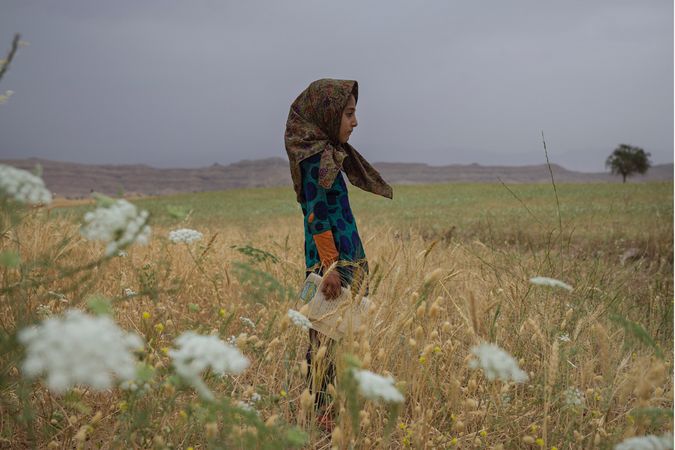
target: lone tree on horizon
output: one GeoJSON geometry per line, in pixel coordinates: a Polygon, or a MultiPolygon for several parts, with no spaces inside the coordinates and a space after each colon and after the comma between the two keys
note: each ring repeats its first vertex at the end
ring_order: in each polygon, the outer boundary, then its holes
{"type": "Polygon", "coordinates": [[[625,144],[620,144],[607,159],[605,165],[610,169],[612,174],[620,174],[623,178],[623,183],[625,183],[627,177],[635,173],[644,174],[648,170],[651,165],[650,157],[650,153],[645,151],[641,148],[632,146],[625,144]]]}

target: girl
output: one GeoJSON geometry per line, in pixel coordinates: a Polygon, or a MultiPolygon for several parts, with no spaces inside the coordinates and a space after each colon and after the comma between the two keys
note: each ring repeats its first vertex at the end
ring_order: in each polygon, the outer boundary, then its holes
{"type": "MultiPolygon", "coordinates": [[[[356,104],[358,100],[358,83],[350,80],[321,79],[311,83],[296,99],[291,106],[286,126],[285,141],[294,188],[304,216],[306,276],[313,271],[323,276],[322,291],[328,300],[340,296],[341,288],[349,286],[354,294],[368,295],[368,266],[364,250],[350,206],[346,184],[340,172],[344,171],[352,184],[362,189],[392,199],[392,189],[372,166],[348,143],[351,133],[358,124],[356,117],[356,104]],[[336,269],[328,270],[334,263],[336,269]]],[[[319,411],[325,406],[327,400],[325,391],[334,376],[334,362],[330,359],[324,374],[310,374],[310,389],[314,393],[316,406],[319,411]],[[318,393],[314,387],[315,382],[320,385],[318,393]]],[[[316,368],[312,369],[312,356],[322,344],[330,347],[330,339],[314,330],[310,330],[310,345],[306,356],[311,371],[316,373],[316,368]]]]}

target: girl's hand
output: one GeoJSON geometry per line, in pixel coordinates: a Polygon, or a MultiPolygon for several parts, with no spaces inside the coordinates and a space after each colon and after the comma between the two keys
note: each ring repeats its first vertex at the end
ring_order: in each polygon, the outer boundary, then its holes
{"type": "Polygon", "coordinates": [[[333,300],[337,298],[341,295],[341,286],[340,279],[339,275],[337,271],[333,270],[324,276],[321,288],[323,294],[327,300],[333,300]]]}

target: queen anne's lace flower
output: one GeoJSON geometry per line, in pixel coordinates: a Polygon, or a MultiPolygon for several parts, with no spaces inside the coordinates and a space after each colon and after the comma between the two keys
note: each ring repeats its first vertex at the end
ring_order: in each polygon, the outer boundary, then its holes
{"type": "Polygon", "coordinates": [[[660,437],[653,435],[634,437],[626,439],[614,447],[614,450],[669,450],[673,449],[673,436],[668,434],[660,437]]]}
{"type": "Polygon", "coordinates": [[[248,367],[249,361],[238,349],[227,344],[216,336],[211,335],[205,336],[189,331],[180,335],[174,342],[176,349],[170,349],[168,353],[172,360],[177,373],[193,386],[201,396],[208,400],[213,400],[213,395],[201,378],[201,373],[208,368],[219,375],[232,374],[240,374],[248,367]]]}
{"type": "Polygon", "coordinates": [[[305,316],[301,313],[293,309],[289,309],[287,315],[295,325],[304,329],[307,330],[312,327],[311,321],[305,316]]]}
{"type": "Polygon", "coordinates": [[[559,280],[551,278],[546,277],[542,277],[533,277],[529,279],[532,284],[544,286],[555,287],[565,289],[569,291],[573,290],[572,286],[559,280]]]}
{"type": "Polygon", "coordinates": [[[577,388],[572,387],[567,389],[563,393],[563,397],[566,405],[571,407],[582,406],[584,401],[584,396],[582,392],[577,388]]]}
{"type": "Polygon", "coordinates": [[[31,378],[47,373],[47,386],[55,392],[63,392],[77,384],[84,384],[100,390],[111,387],[114,376],[121,380],[129,380],[135,378],[136,360],[132,352],[143,347],[143,341],[137,334],[124,332],[107,316],[90,316],[78,310],[72,309],[65,312],[64,317],[52,317],[45,320],[38,326],[31,326],[20,331],[18,337],[20,342],[26,346],[27,356],[22,366],[24,373],[31,378]]]}
{"type": "Polygon", "coordinates": [[[386,402],[392,402],[399,403],[404,401],[404,397],[394,385],[394,379],[390,376],[384,377],[367,370],[353,370],[353,375],[358,384],[359,392],[365,397],[372,400],[382,400],[386,402]]]}
{"type": "Polygon", "coordinates": [[[108,206],[102,206],[93,211],[87,212],[84,217],[85,223],[81,229],[81,233],[87,240],[100,240],[108,243],[105,252],[106,256],[117,254],[120,248],[133,243],[147,244],[151,232],[150,228],[146,223],[149,215],[147,211],[143,210],[139,212],[134,205],[123,199],[118,199],[108,206]]]}
{"type": "Polygon", "coordinates": [[[41,178],[26,171],[9,166],[0,164],[0,195],[5,195],[19,202],[32,205],[45,204],[49,204],[52,199],[52,195],[50,191],[46,189],[44,182],[41,178]]]}
{"type": "Polygon", "coordinates": [[[496,345],[487,343],[472,347],[471,351],[477,359],[470,361],[469,366],[474,369],[482,369],[489,380],[499,379],[506,382],[511,381],[518,383],[524,382],[528,379],[528,375],[518,367],[516,360],[508,353],[496,345]]]}
{"type": "Polygon", "coordinates": [[[169,238],[172,242],[177,243],[187,243],[187,244],[201,240],[203,238],[203,234],[200,232],[192,229],[188,229],[187,228],[174,230],[169,232],[169,238]]]}
{"type": "Polygon", "coordinates": [[[237,407],[247,412],[254,412],[258,415],[258,412],[253,405],[249,402],[239,400],[235,403],[237,407]]]}
{"type": "Polygon", "coordinates": [[[241,316],[243,317],[239,317],[240,321],[246,325],[251,328],[255,328],[255,323],[249,318],[245,317],[241,316]]]}

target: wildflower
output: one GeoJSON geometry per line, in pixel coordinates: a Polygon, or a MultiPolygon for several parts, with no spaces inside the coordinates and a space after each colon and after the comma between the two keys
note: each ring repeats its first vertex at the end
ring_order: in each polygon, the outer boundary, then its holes
{"type": "Polygon", "coordinates": [[[558,340],[562,342],[570,342],[571,340],[569,334],[565,333],[558,336],[558,340]]]}
{"type": "Polygon", "coordinates": [[[137,390],[138,386],[135,381],[131,380],[125,380],[120,384],[120,388],[124,390],[132,391],[133,392],[137,390]]]}
{"type": "Polygon", "coordinates": [[[252,402],[256,403],[261,400],[261,397],[259,393],[256,392],[252,394],[251,399],[252,402]]]}
{"type": "Polygon", "coordinates": [[[216,336],[205,336],[189,331],[180,335],[174,342],[176,349],[168,350],[177,373],[194,387],[207,400],[213,399],[213,395],[199,375],[208,368],[219,375],[232,374],[240,374],[248,367],[249,361],[239,350],[225,343],[216,336]]]}
{"type": "Polygon", "coordinates": [[[283,388],[280,392],[280,396],[283,398],[285,398],[287,395],[287,393],[283,388]]]}
{"type": "Polygon", "coordinates": [[[145,321],[146,320],[150,319],[151,315],[149,312],[145,311],[142,313],[142,317],[145,321]]]}
{"type": "Polygon", "coordinates": [[[49,305],[40,304],[36,309],[36,312],[39,317],[44,318],[48,317],[52,315],[52,313],[51,309],[49,305]]]}
{"type": "Polygon", "coordinates": [[[130,288],[125,288],[123,292],[126,297],[132,297],[138,294],[130,288]]]}
{"type": "Polygon", "coordinates": [[[123,250],[119,250],[117,254],[118,257],[123,257],[121,258],[128,257],[128,253],[127,252],[123,250]]]}
{"type": "Polygon", "coordinates": [[[546,442],[542,439],[544,438],[537,438],[534,443],[540,447],[544,447],[545,443],[546,442]]]}
{"type": "Polygon", "coordinates": [[[306,330],[312,327],[311,321],[305,316],[301,313],[293,309],[289,309],[287,314],[288,316],[294,324],[306,330]]]}
{"type": "Polygon", "coordinates": [[[544,286],[555,287],[565,289],[569,291],[573,291],[573,287],[559,280],[551,278],[545,277],[534,277],[529,280],[532,284],[544,286]]]}
{"type": "Polygon", "coordinates": [[[6,165],[0,164],[0,196],[6,196],[11,198],[18,202],[31,205],[48,204],[52,201],[52,195],[50,191],[46,189],[44,182],[41,178],[27,171],[19,169],[6,165]]]}
{"type": "Polygon", "coordinates": [[[161,334],[164,330],[164,326],[161,322],[154,325],[154,327],[155,331],[159,334],[161,334]]]}
{"type": "Polygon", "coordinates": [[[251,403],[239,400],[235,403],[238,408],[239,408],[247,412],[254,412],[258,415],[258,412],[251,403]]]}
{"type": "Polygon", "coordinates": [[[563,392],[563,397],[566,405],[572,407],[579,406],[583,405],[584,398],[584,394],[577,388],[572,387],[567,389],[563,392]]]}
{"type": "Polygon", "coordinates": [[[218,313],[220,317],[225,317],[226,313],[225,309],[221,308],[220,308],[218,313]]]}
{"type": "Polygon", "coordinates": [[[104,206],[100,206],[96,210],[85,213],[84,224],[81,229],[81,233],[87,240],[100,240],[107,243],[105,255],[110,256],[116,254],[121,247],[135,243],[143,245],[147,244],[151,232],[150,227],[146,224],[149,214],[144,210],[138,212],[137,207],[122,198],[104,206]]]}
{"type": "Polygon", "coordinates": [[[255,323],[250,319],[246,317],[239,317],[240,321],[251,328],[255,328],[255,323]]]}
{"type": "Polygon", "coordinates": [[[34,377],[43,373],[47,373],[47,386],[54,391],[62,392],[77,384],[86,384],[100,391],[110,387],[114,377],[124,380],[134,379],[136,367],[136,362],[132,352],[143,346],[143,341],[137,334],[124,332],[107,316],[90,316],[78,310],[72,309],[65,312],[64,316],[45,319],[39,326],[32,326],[19,331],[19,341],[27,347],[27,356],[22,367],[27,377],[34,377]]]}
{"type": "Polygon", "coordinates": [[[150,385],[139,380],[125,380],[120,384],[120,388],[127,391],[134,392],[145,392],[150,389],[150,385]],[[139,383],[143,384],[139,386],[139,383]]]}
{"type": "Polygon", "coordinates": [[[386,402],[394,402],[399,403],[404,401],[403,395],[398,391],[394,385],[394,381],[391,376],[385,377],[366,370],[358,370],[354,369],[353,375],[358,384],[359,390],[364,397],[373,400],[382,400],[386,402]]]}
{"type": "Polygon", "coordinates": [[[468,364],[471,368],[476,369],[480,368],[484,371],[487,378],[492,381],[497,378],[503,381],[513,381],[517,383],[525,382],[528,378],[528,375],[518,367],[516,360],[509,354],[496,345],[487,343],[484,343],[472,348],[471,352],[478,358],[473,360],[468,364]]]}
{"type": "Polygon", "coordinates": [[[614,447],[614,450],[662,450],[673,449],[673,436],[668,434],[659,437],[652,435],[634,437],[626,439],[614,447]]]}
{"type": "Polygon", "coordinates": [[[169,232],[169,239],[174,243],[184,243],[189,244],[200,240],[203,238],[203,234],[201,232],[191,229],[184,228],[182,229],[173,230],[169,232]]]}

